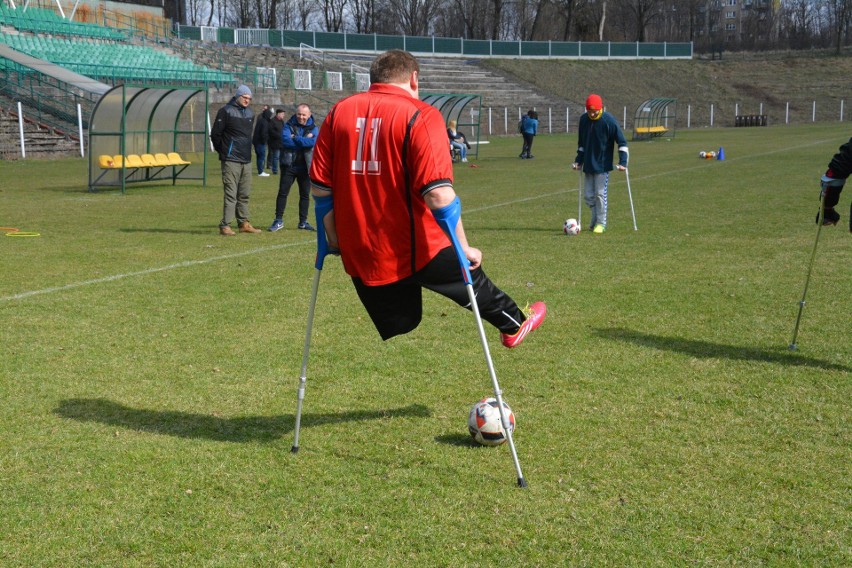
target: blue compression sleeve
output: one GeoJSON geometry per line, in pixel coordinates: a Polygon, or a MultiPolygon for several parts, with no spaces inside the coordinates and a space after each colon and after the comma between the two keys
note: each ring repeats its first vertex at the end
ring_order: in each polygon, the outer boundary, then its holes
{"type": "Polygon", "coordinates": [[[336,251],[330,251],[327,240],[324,223],[324,217],[333,210],[333,199],[331,195],[320,197],[314,195],[317,236],[317,253],[315,263],[315,269],[322,270],[325,256],[336,251]]]}
{"type": "Polygon", "coordinates": [[[472,284],[469,267],[470,263],[465,255],[456,235],[456,228],[460,220],[461,210],[460,200],[457,195],[454,200],[449,204],[441,208],[432,210],[432,213],[438,224],[447,235],[451,241],[461,268],[463,277],[466,284],[472,284]]]}

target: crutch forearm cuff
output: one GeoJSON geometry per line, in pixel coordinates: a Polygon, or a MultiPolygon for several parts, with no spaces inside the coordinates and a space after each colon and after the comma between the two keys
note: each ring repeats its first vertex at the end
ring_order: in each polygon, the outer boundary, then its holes
{"type": "Polygon", "coordinates": [[[325,256],[336,251],[331,251],[327,239],[325,228],[324,220],[327,214],[333,210],[333,196],[330,194],[326,196],[320,196],[314,195],[317,236],[317,255],[315,261],[315,266],[318,270],[322,270],[325,256]]]}
{"type": "Polygon", "coordinates": [[[455,234],[455,229],[460,219],[461,209],[460,199],[457,195],[448,205],[432,210],[432,215],[451,240],[454,240],[455,234]]]}

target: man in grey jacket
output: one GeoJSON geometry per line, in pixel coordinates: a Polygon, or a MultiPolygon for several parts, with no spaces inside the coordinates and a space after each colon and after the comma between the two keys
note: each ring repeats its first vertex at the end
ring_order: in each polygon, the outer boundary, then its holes
{"type": "Polygon", "coordinates": [[[220,235],[232,237],[236,234],[230,226],[236,216],[239,231],[243,233],[261,233],[259,229],[254,228],[249,221],[249,209],[248,204],[251,191],[252,167],[252,140],[254,112],[249,108],[252,98],[252,94],[248,86],[242,85],[237,89],[235,96],[223,107],[218,112],[210,135],[214,148],[219,155],[224,189],[223,217],[219,225],[220,235]]]}

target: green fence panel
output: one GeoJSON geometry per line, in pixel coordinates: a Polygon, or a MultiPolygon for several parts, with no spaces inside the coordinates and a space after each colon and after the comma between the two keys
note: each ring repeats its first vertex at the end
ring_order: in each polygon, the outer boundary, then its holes
{"type": "Polygon", "coordinates": [[[347,49],[351,50],[368,51],[375,51],[375,36],[370,34],[347,34],[347,49]]]}
{"type": "Polygon", "coordinates": [[[402,36],[382,35],[375,35],[376,45],[376,50],[381,51],[386,51],[392,49],[404,49],[404,39],[402,36]]]}
{"type": "Polygon", "coordinates": [[[431,37],[413,36],[407,36],[405,39],[406,49],[411,52],[428,53],[433,53],[433,42],[431,37]]]}
{"type": "Polygon", "coordinates": [[[550,56],[550,42],[546,42],[528,41],[521,44],[522,46],[521,53],[525,56],[550,56]]]}
{"type": "Polygon", "coordinates": [[[610,46],[609,55],[613,57],[635,57],[637,53],[637,43],[611,43],[610,46]]]}
{"type": "Polygon", "coordinates": [[[283,47],[289,47],[298,48],[303,43],[309,45],[313,45],[314,41],[314,36],[313,32],[305,31],[288,30],[283,32],[282,33],[282,37],[283,47]]]}
{"type": "Polygon", "coordinates": [[[665,44],[657,43],[647,44],[639,43],[637,52],[640,56],[647,57],[661,57],[665,56],[665,44]]]}
{"type": "Polygon", "coordinates": [[[217,33],[218,42],[222,43],[235,44],[235,34],[234,29],[230,28],[218,28],[217,33]]]}
{"type": "Polygon", "coordinates": [[[462,54],[462,38],[443,38],[435,37],[435,52],[445,54],[462,54]]]}
{"type": "Polygon", "coordinates": [[[463,40],[463,53],[466,55],[491,55],[491,42],[487,40],[463,40]]]}
{"type": "Polygon", "coordinates": [[[580,44],[580,55],[584,57],[607,57],[609,54],[609,43],[584,43],[586,42],[580,44]]]}
{"type": "Polygon", "coordinates": [[[520,55],[520,42],[508,41],[493,41],[491,47],[492,55],[501,56],[516,56],[520,55]]]}
{"type": "Polygon", "coordinates": [[[679,43],[675,44],[671,43],[664,44],[666,53],[666,57],[692,57],[693,53],[693,47],[691,43],[679,43]]]}
{"type": "Polygon", "coordinates": [[[312,47],[319,49],[327,49],[342,50],[346,49],[346,43],[344,34],[329,32],[315,32],[315,40],[316,44],[312,47]]]}
{"type": "Polygon", "coordinates": [[[559,57],[579,57],[580,53],[580,42],[553,42],[551,45],[551,55],[559,57]]]}

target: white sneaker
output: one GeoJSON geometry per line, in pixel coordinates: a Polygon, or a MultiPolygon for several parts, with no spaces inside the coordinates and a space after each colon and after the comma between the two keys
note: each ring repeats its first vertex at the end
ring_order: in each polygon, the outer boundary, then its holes
{"type": "Polygon", "coordinates": [[[266,172],[264,172],[259,174],[259,177],[270,177],[270,174],[266,172]]]}
{"type": "Polygon", "coordinates": [[[468,162],[467,158],[464,158],[460,161],[464,162],[468,162]]]}

